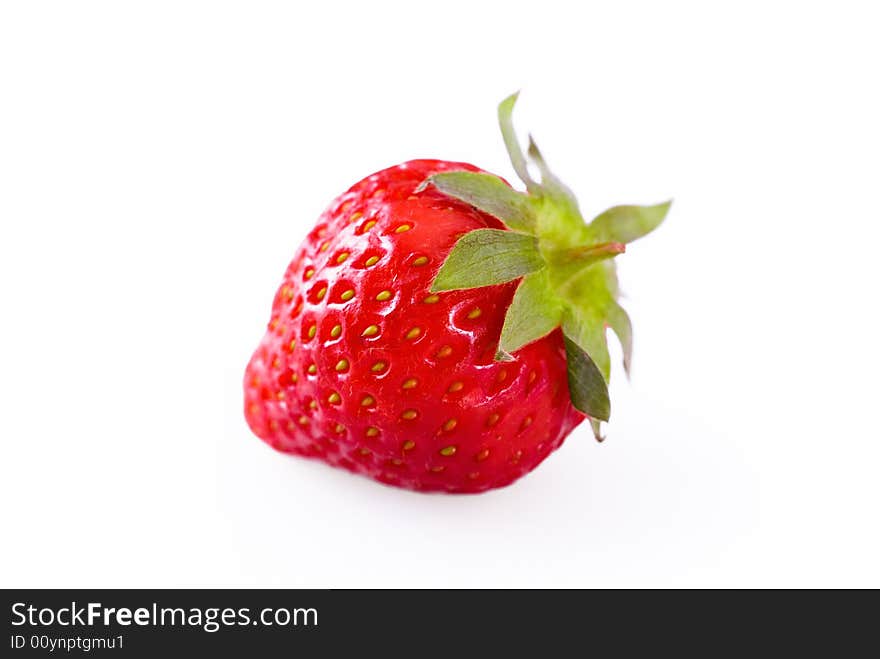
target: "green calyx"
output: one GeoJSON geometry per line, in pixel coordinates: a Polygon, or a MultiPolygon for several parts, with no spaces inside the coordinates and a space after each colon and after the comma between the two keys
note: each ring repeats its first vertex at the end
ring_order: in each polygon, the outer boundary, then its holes
{"type": "Polygon", "coordinates": [[[431,185],[444,194],[469,204],[501,220],[509,230],[480,229],[464,234],[453,247],[431,286],[434,292],[490,286],[520,279],[504,321],[496,357],[498,361],[510,360],[512,354],[561,326],[564,337],[571,401],[578,410],[589,416],[596,437],[600,439],[599,422],[610,419],[608,384],[611,369],[605,330],[610,327],[622,345],[625,369],[628,374],[632,350],[632,327],[626,311],[618,304],[618,289],[614,257],[624,252],[627,244],[654,230],[664,220],[671,202],[650,206],[615,206],[585,223],[573,193],[551,172],[532,138],[524,155],[513,128],[511,115],[518,95],[514,93],[498,106],[500,129],[514,169],[527,190],[519,193],[493,174],[458,171],[434,174],[419,189],[431,185]],[[540,174],[540,182],[532,178],[528,168],[530,161],[540,174]]]}

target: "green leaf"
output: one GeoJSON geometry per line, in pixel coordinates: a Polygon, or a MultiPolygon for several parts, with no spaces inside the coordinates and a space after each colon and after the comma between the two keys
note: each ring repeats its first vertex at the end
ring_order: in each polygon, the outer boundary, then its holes
{"type": "Polygon", "coordinates": [[[515,133],[512,122],[512,114],[519,92],[516,92],[505,99],[498,105],[498,119],[504,142],[514,170],[530,192],[536,191],[537,185],[528,172],[527,163],[515,133]]]}
{"type": "Polygon", "coordinates": [[[625,372],[629,377],[631,364],[633,347],[632,330],[632,325],[628,313],[615,301],[611,300],[606,310],[606,321],[620,341],[623,353],[623,361],[625,372]]]}
{"type": "Polygon", "coordinates": [[[525,276],[518,287],[505,317],[499,345],[499,350],[509,354],[532,342],[541,338],[560,325],[562,314],[561,301],[551,292],[547,270],[543,269],[525,276]]]}
{"type": "Polygon", "coordinates": [[[500,284],[517,278],[544,267],[545,263],[538,250],[537,239],[531,236],[514,232],[495,229],[479,229],[470,232],[461,237],[450,252],[431,286],[431,292],[473,288],[500,284]]]}
{"type": "Polygon", "coordinates": [[[601,433],[601,425],[599,421],[595,419],[590,419],[590,424],[596,441],[601,443],[606,439],[601,433]]]}
{"type": "Polygon", "coordinates": [[[558,203],[562,204],[566,212],[580,219],[580,214],[576,198],[572,191],[551,171],[532,136],[529,134],[527,154],[535,163],[541,174],[541,191],[556,199],[558,203]]]}
{"type": "Polygon", "coordinates": [[[514,358],[509,354],[503,351],[499,348],[496,352],[494,359],[494,361],[499,362],[509,362],[514,361],[514,358]]]}
{"type": "Polygon", "coordinates": [[[542,184],[546,187],[551,187],[566,191],[567,195],[574,197],[569,188],[563,184],[559,178],[555,176],[549,168],[532,135],[528,135],[528,146],[527,153],[537,166],[542,178],[542,184]]]}
{"type": "Polygon", "coordinates": [[[605,211],[591,221],[588,227],[591,237],[597,242],[616,242],[629,243],[651,232],[661,224],[673,202],[670,201],[651,206],[641,206],[627,205],[613,207],[605,211]]]}
{"type": "Polygon", "coordinates": [[[514,190],[498,177],[487,173],[456,171],[436,174],[428,178],[415,192],[422,190],[426,185],[431,184],[445,194],[465,202],[499,219],[512,229],[530,232],[534,231],[536,218],[528,196],[514,190]]]}
{"type": "Polygon", "coordinates": [[[607,346],[605,322],[600,309],[595,307],[577,307],[569,304],[563,313],[562,326],[564,334],[579,345],[589,356],[607,382],[610,378],[610,357],[607,346]]]}
{"type": "Polygon", "coordinates": [[[566,351],[569,389],[572,403],[579,410],[594,420],[608,421],[610,414],[610,401],[606,382],[596,365],[587,353],[582,350],[574,340],[565,335],[564,340],[566,351]]]}

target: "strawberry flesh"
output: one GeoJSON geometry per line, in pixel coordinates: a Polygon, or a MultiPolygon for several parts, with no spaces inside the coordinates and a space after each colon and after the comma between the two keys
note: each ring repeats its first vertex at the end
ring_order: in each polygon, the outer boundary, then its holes
{"type": "Polygon", "coordinates": [[[505,229],[499,220],[432,188],[415,191],[430,175],[451,171],[482,171],[470,164],[418,159],[373,174],[336,198],[295,253],[274,299],[268,330],[247,366],[244,383],[246,419],[253,432],[278,451],[315,458],[391,485],[419,491],[474,493],[508,485],[540,464],[585,417],[570,403],[563,338],[559,329],[517,351],[510,362],[494,361],[505,313],[518,282],[480,288],[430,293],[431,283],[454,244],[464,233],[481,228],[505,229]]]}

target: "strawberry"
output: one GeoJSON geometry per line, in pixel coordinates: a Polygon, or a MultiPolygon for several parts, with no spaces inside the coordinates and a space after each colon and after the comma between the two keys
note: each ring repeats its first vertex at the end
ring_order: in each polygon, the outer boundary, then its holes
{"type": "Polygon", "coordinates": [[[247,367],[244,384],[246,419],[255,434],[280,451],[312,457],[394,486],[424,491],[479,492],[509,484],[538,466],[586,418],[599,439],[600,422],[609,419],[607,326],[615,332],[623,345],[627,370],[631,351],[631,325],[619,303],[613,258],[630,242],[660,225],[669,206],[618,206],[585,223],[570,191],[551,173],[531,139],[527,154],[541,174],[540,183],[531,177],[511,125],[515,94],[498,106],[502,133],[514,167],[528,190],[518,193],[503,180],[470,164],[418,159],[372,174],[331,203],[295,254],[274,299],[268,330],[247,367]]]}

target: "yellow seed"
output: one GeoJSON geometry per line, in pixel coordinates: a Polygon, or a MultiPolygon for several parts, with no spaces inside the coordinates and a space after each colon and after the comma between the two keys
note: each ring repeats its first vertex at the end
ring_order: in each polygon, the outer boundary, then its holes
{"type": "Polygon", "coordinates": [[[316,374],[317,370],[316,364],[313,363],[308,366],[307,372],[312,375],[316,374]]]}
{"type": "Polygon", "coordinates": [[[318,404],[316,400],[311,400],[309,403],[309,408],[313,410],[315,410],[318,408],[318,404]]]}
{"type": "Polygon", "coordinates": [[[313,338],[316,334],[317,329],[315,324],[312,324],[307,331],[307,335],[309,339],[313,338]]]}
{"type": "Polygon", "coordinates": [[[331,404],[337,404],[342,401],[341,400],[341,396],[336,392],[332,392],[328,398],[328,402],[331,404]]]}
{"type": "Polygon", "coordinates": [[[350,254],[349,252],[343,252],[338,255],[336,260],[337,264],[341,264],[347,260],[350,254]]]}
{"type": "Polygon", "coordinates": [[[379,429],[371,426],[366,429],[366,436],[371,438],[379,435],[379,429]]]}
{"type": "Polygon", "coordinates": [[[387,290],[383,290],[376,296],[376,300],[381,301],[385,301],[391,298],[393,296],[392,295],[391,291],[387,290]]]}
{"type": "Polygon", "coordinates": [[[411,340],[417,338],[421,333],[421,329],[418,327],[414,327],[409,330],[405,336],[406,339],[411,340]]]}
{"type": "Polygon", "coordinates": [[[362,448],[358,450],[360,455],[365,457],[370,455],[371,451],[370,450],[365,448],[362,448]]]}
{"type": "Polygon", "coordinates": [[[401,415],[402,418],[406,420],[410,420],[414,419],[418,416],[418,412],[413,409],[409,409],[404,411],[401,415]]]}
{"type": "Polygon", "coordinates": [[[341,324],[337,324],[331,329],[331,333],[330,333],[332,338],[337,338],[341,335],[342,331],[342,327],[341,324]]]}
{"type": "Polygon", "coordinates": [[[320,247],[320,252],[326,252],[329,247],[329,242],[324,242],[320,247]]]}
{"type": "Polygon", "coordinates": [[[487,420],[487,425],[489,426],[493,426],[498,422],[499,418],[499,414],[495,413],[491,413],[493,414],[490,414],[487,420]]]}
{"type": "Polygon", "coordinates": [[[403,451],[408,451],[412,450],[415,446],[415,442],[411,440],[406,440],[402,446],[403,451]]]}
{"type": "Polygon", "coordinates": [[[537,376],[536,372],[535,371],[531,371],[528,377],[528,383],[530,384],[534,382],[537,376]]]}
{"type": "Polygon", "coordinates": [[[327,288],[328,287],[324,286],[317,292],[316,296],[317,300],[321,300],[325,297],[327,290],[327,288]]]}
{"type": "Polygon", "coordinates": [[[369,257],[365,262],[365,267],[370,267],[374,265],[379,261],[379,257],[374,255],[374,256],[369,257]]]}
{"type": "Polygon", "coordinates": [[[486,459],[488,457],[489,453],[489,449],[484,449],[475,455],[477,461],[482,461],[486,459]]]}
{"type": "Polygon", "coordinates": [[[442,472],[445,468],[444,466],[435,466],[430,469],[431,472],[438,473],[442,472]]]}
{"type": "Polygon", "coordinates": [[[278,391],[276,395],[276,398],[280,400],[281,400],[285,399],[286,395],[284,391],[278,391]]]}
{"type": "Polygon", "coordinates": [[[404,389],[411,389],[416,387],[418,383],[417,379],[413,378],[409,378],[403,382],[402,387],[404,389]]]}
{"type": "Polygon", "coordinates": [[[277,356],[273,361],[272,364],[272,369],[276,369],[280,367],[280,360],[277,356]]]}
{"type": "Polygon", "coordinates": [[[449,346],[443,346],[438,350],[437,355],[438,358],[444,358],[448,356],[452,353],[452,348],[449,346]]]}
{"type": "Polygon", "coordinates": [[[395,233],[402,233],[407,231],[411,229],[411,225],[407,224],[402,224],[404,225],[401,225],[395,229],[395,233]]]}
{"type": "Polygon", "coordinates": [[[337,434],[341,434],[345,431],[345,427],[341,424],[336,424],[334,430],[337,434]]]}
{"type": "Polygon", "coordinates": [[[451,393],[457,392],[463,389],[464,385],[461,381],[457,381],[452,383],[449,387],[447,391],[451,393]]]}
{"type": "Polygon", "coordinates": [[[343,301],[347,301],[354,297],[355,293],[356,292],[352,289],[348,289],[342,293],[340,297],[343,301]]]}
{"type": "Polygon", "coordinates": [[[347,370],[349,366],[349,363],[347,359],[341,359],[336,363],[335,369],[337,372],[341,372],[347,370]]]}
{"type": "Polygon", "coordinates": [[[530,426],[532,422],[532,417],[529,416],[524,419],[521,425],[521,429],[524,429],[530,426]]]}
{"type": "Polygon", "coordinates": [[[446,457],[450,457],[455,454],[456,450],[457,450],[455,446],[447,446],[440,450],[440,454],[446,457]]]}
{"type": "Polygon", "coordinates": [[[294,383],[298,382],[298,374],[296,373],[292,373],[290,377],[292,383],[294,383]]]}
{"type": "Polygon", "coordinates": [[[301,415],[298,420],[298,422],[301,426],[305,426],[309,424],[309,420],[307,416],[301,415]]]}
{"type": "Polygon", "coordinates": [[[498,373],[496,377],[496,378],[499,382],[504,381],[507,377],[507,371],[502,369],[498,373]]]}
{"type": "Polygon", "coordinates": [[[479,317],[482,313],[482,310],[478,307],[476,307],[470,311],[467,315],[468,320],[469,319],[475,319],[479,317]]]}
{"type": "Polygon", "coordinates": [[[435,294],[433,294],[428,296],[423,299],[423,302],[427,304],[434,304],[438,302],[439,300],[439,296],[435,294]]]}
{"type": "Polygon", "coordinates": [[[386,363],[383,361],[377,361],[372,365],[371,370],[371,371],[375,372],[379,372],[383,371],[386,367],[386,363]]]}
{"type": "Polygon", "coordinates": [[[382,196],[384,194],[385,190],[381,188],[379,188],[371,195],[373,198],[377,198],[382,196]]]}
{"type": "Polygon", "coordinates": [[[361,400],[361,405],[365,407],[372,406],[375,402],[375,400],[373,396],[367,395],[361,400]]]}
{"type": "Polygon", "coordinates": [[[305,272],[303,277],[307,280],[311,279],[311,278],[314,274],[315,271],[314,268],[308,268],[305,272]]]}
{"type": "Polygon", "coordinates": [[[370,229],[376,225],[376,221],[374,220],[369,220],[362,226],[361,233],[365,233],[370,230],[370,229]]]}
{"type": "Polygon", "coordinates": [[[429,260],[427,256],[420,256],[413,260],[412,265],[417,267],[422,266],[428,263],[429,260]]]}
{"type": "Polygon", "coordinates": [[[454,429],[457,425],[457,420],[453,418],[446,421],[443,426],[443,430],[448,432],[454,429]]]}
{"type": "Polygon", "coordinates": [[[274,432],[274,430],[278,430],[279,426],[278,422],[275,420],[271,420],[270,423],[270,427],[274,432]]]}
{"type": "Polygon", "coordinates": [[[350,222],[354,222],[361,218],[363,216],[363,212],[358,211],[354,213],[353,213],[350,218],[350,222]]]}
{"type": "Polygon", "coordinates": [[[370,325],[362,331],[362,336],[367,337],[376,335],[379,331],[378,326],[374,325],[370,325]]]}
{"type": "Polygon", "coordinates": [[[402,460],[398,458],[394,458],[396,459],[392,459],[391,462],[394,466],[400,466],[403,464],[403,460],[402,460]]]}

